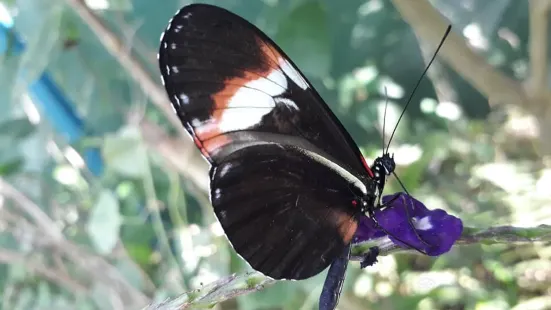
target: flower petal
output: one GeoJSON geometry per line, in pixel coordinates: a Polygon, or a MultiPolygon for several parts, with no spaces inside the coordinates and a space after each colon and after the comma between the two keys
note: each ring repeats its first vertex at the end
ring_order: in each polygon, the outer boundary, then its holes
{"type": "Polygon", "coordinates": [[[414,248],[423,252],[430,256],[437,256],[449,251],[455,242],[461,235],[463,228],[462,221],[458,218],[448,214],[443,210],[439,209],[431,210],[427,209],[424,204],[412,197],[404,193],[398,193],[383,197],[383,202],[387,207],[375,211],[375,216],[376,222],[372,219],[366,216],[361,217],[359,226],[354,239],[355,243],[364,241],[388,235],[391,241],[401,247],[406,248],[414,248]]]}
{"type": "Polygon", "coordinates": [[[386,235],[378,226],[373,219],[367,216],[361,215],[358,228],[355,234],[353,242],[358,243],[369,240],[375,239],[386,235]]]}

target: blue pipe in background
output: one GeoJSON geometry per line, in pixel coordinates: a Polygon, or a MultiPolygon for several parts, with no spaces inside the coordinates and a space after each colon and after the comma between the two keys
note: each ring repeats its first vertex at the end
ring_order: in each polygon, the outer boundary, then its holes
{"type": "MultiPolygon", "coordinates": [[[[57,132],[66,137],[69,143],[74,143],[85,136],[85,127],[83,121],[76,113],[72,103],[68,100],[62,91],[47,72],[43,72],[37,80],[30,83],[28,91],[33,101],[38,107],[42,114],[52,125],[57,132]]],[[[24,45],[13,30],[11,25],[0,20],[0,53],[11,52],[15,54],[21,53],[24,49],[24,45]]],[[[84,152],[83,157],[89,170],[96,176],[102,175],[103,167],[103,163],[99,148],[87,148],[84,152]]]]}

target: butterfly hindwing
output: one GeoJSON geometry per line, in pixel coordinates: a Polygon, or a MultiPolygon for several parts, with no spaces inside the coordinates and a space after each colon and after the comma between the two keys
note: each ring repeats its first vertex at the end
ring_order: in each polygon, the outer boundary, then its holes
{"type": "Polygon", "coordinates": [[[303,279],[313,276],[325,269],[342,251],[352,238],[357,228],[356,210],[350,207],[350,203],[357,194],[346,179],[341,177],[327,166],[316,161],[298,149],[272,144],[254,146],[240,150],[225,158],[223,162],[211,170],[211,198],[214,210],[228,238],[237,252],[255,269],[275,279],[303,279]]]}

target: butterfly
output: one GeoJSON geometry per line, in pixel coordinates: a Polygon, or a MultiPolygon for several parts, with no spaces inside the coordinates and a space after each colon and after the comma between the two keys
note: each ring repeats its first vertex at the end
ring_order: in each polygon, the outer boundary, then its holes
{"type": "Polygon", "coordinates": [[[210,164],[210,199],[216,216],[234,250],[256,270],[274,279],[306,279],[318,274],[349,250],[361,215],[374,212],[388,176],[395,171],[395,159],[386,152],[369,166],[350,135],[310,83],[286,54],[267,36],[255,26],[237,15],[219,7],[205,4],[193,4],[184,7],[172,18],[162,36],[158,56],[161,78],[174,111],[204,157],[210,164]]]}

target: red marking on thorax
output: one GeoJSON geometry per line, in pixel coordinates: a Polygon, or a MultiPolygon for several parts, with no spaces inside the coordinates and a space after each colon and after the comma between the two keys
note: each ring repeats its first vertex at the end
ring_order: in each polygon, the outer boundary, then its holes
{"type": "Polygon", "coordinates": [[[364,157],[362,156],[361,155],[361,160],[369,176],[372,178],[374,177],[374,175],[366,161],[364,157]]]}

